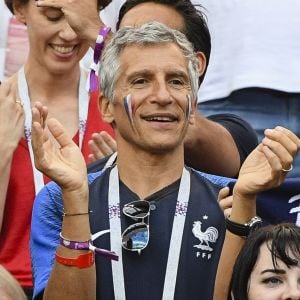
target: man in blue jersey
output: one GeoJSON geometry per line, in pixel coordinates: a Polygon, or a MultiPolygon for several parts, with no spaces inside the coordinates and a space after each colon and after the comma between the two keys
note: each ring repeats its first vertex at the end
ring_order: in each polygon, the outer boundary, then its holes
{"type": "MultiPolygon", "coordinates": [[[[197,172],[184,166],[184,139],[188,126],[193,123],[195,115],[195,101],[198,88],[198,62],[192,47],[183,34],[158,23],[148,23],[139,28],[125,27],[117,33],[103,54],[100,73],[102,93],[100,104],[103,119],[115,128],[118,147],[118,155],[116,164],[102,172],[89,175],[87,180],[85,163],[77,147],[67,135],[59,122],[52,118],[46,121],[47,109],[38,103],[33,110],[33,145],[37,168],[56,182],[45,187],[37,197],[33,213],[31,248],[36,300],[43,295],[44,299],[135,299],[212,299],[216,272],[225,234],[224,216],[218,205],[217,196],[219,189],[231,180],[197,172]]],[[[266,131],[266,137],[262,144],[255,149],[244,163],[234,189],[234,201],[230,221],[245,224],[255,215],[255,195],[262,190],[281,184],[299,148],[299,139],[289,131],[280,127],[266,131]]]]}
{"type": "MultiPolygon", "coordinates": [[[[43,0],[35,2],[40,6],[55,8],[64,12],[64,16],[78,37],[88,41],[93,48],[100,28],[105,24],[116,28],[115,20],[119,18],[117,25],[117,29],[127,26],[137,26],[152,21],[157,21],[184,33],[193,45],[199,61],[199,86],[203,79],[210,57],[210,36],[205,19],[204,10],[198,5],[194,6],[198,1],[180,0],[125,0],[115,0],[101,12],[101,19],[98,15],[98,12],[89,0],[74,1],[58,0],[43,0]],[[119,11],[118,6],[124,3],[119,11]]],[[[228,177],[236,177],[243,162],[250,153],[258,144],[255,132],[247,122],[239,117],[232,114],[224,114],[212,115],[207,118],[198,113],[195,118],[194,126],[189,126],[185,139],[185,161],[188,166],[205,172],[228,177]],[[203,161],[202,156],[207,157],[203,161]]],[[[93,134],[93,141],[88,142],[93,154],[89,156],[91,161],[102,158],[116,150],[116,142],[104,132],[93,134]]],[[[106,160],[96,162],[89,166],[89,173],[101,170],[106,160]]]]}

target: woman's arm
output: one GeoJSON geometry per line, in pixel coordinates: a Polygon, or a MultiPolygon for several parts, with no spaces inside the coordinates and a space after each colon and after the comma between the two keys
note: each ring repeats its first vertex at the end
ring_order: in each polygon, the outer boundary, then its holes
{"type": "Polygon", "coordinates": [[[20,100],[18,100],[15,91],[15,87],[10,83],[6,82],[1,84],[0,89],[0,158],[0,170],[1,174],[0,179],[0,232],[1,232],[7,192],[13,155],[16,148],[23,133],[24,125],[24,113],[22,104],[20,100]]]}

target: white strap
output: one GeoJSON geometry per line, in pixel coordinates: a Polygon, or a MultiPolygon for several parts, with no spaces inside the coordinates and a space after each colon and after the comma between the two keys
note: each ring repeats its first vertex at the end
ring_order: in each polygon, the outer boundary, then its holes
{"type": "MultiPolygon", "coordinates": [[[[162,300],[168,300],[173,299],[175,291],[178,267],[179,260],[186,214],[190,195],[190,173],[184,168],[181,178],[173,224],[167,264],[164,285],[163,295],[162,300]]],[[[116,252],[119,257],[119,261],[117,262],[112,261],[112,270],[114,291],[115,299],[120,300],[126,300],[122,257],[121,234],[120,207],[119,180],[117,165],[111,171],[109,181],[109,193],[108,197],[109,213],[111,236],[111,250],[116,252]]]]}
{"type": "Polygon", "coordinates": [[[79,126],[79,146],[81,150],[86,127],[88,113],[89,99],[89,95],[87,91],[85,89],[85,83],[87,79],[86,71],[82,70],[81,71],[80,76],[79,89],[78,93],[79,97],[78,99],[79,103],[79,126]]]}
{"type": "Polygon", "coordinates": [[[107,161],[104,166],[102,171],[103,171],[110,167],[114,164],[115,164],[117,156],[117,152],[114,152],[107,161]]]}
{"type": "Polygon", "coordinates": [[[29,152],[30,154],[31,164],[33,171],[33,172],[35,191],[36,196],[38,193],[44,185],[43,174],[35,168],[33,151],[31,143],[31,125],[32,121],[31,104],[29,96],[28,87],[25,75],[24,67],[23,67],[19,70],[18,75],[18,89],[19,95],[24,105],[25,118],[24,129],[25,137],[27,141],[29,152]]]}
{"type": "Polygon", "coordinates": [[[120,208],[119,180],[118,170],[116,166],[110,171],[109,186],[108,202],[109,208],[109,218],[111,234],[110,239],[111,245],[110,249],[116,253],[119,257],[119,261],[112,261],[112,272],[115,300],[126,300],[123,268],[121,236],[120,208]]]}
{"type": "Polygon", "coordinates": [[[178,195],[178,199],[176,205],[176,210],[174,218],[172,231],[170,243],[169,252],[166,270],[164,286],[162,299],[165,300],[173,299],[174,298],[176,283],[179,261],[182,240],[187,207],[184,202],[189,200],[185,197],[190,194],[190,175],[188,171],[184,168],[179,190],[178,195]],[[182,214],[178,214],[179,210],[182,214]],[[183,209],[186,211],[182,212],[182,210],[183,209]]]}
{"type": "MultiPolygon", "coordinates": [[[[18,73],[18,90],[20,98],[24,104],[25,120],[24,129],[25,137],[27,141],[33,172],[35,191],[36,196],[44,185],[43,174],[36,169],[34,163],[34,156],[32,147],[31,142],[32,120],[31,103],[29,95],[28,87],[26,79],[24,67],[22,67],[18,73]]],[[[85,90],[85,84],[86,76],[82,70],[80,75],[79,90],[79,145],[81,149],[86,126],[87,115],[88,111],[89,97],[88,93],[85,90]]]]}

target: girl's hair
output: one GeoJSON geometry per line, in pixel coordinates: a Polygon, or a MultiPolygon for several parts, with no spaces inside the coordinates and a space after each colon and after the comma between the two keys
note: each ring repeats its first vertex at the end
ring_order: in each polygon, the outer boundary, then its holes
{"type": "MultiPolygon", "coordinates": [[[[26,5],[30,0],[4,0],[6,4],[10,11],[11,11],[14,15],[13,6],[14,1],[22,5],[26,5]]],[[[97,0],[99,10],[107,6],[112,0],[97,0]]]]}
{"type": "Polygon", "coordinates": [[[300,260],[300,227],[298,227],[294,224],[288,223],[283,223],[276,225],[269,225],[261,228],[249,236],[237,259],[233,269],[233,273],[229,291],[228,299],[240,300],[244,300],[248,298],[248,283],[249,279],[257,260],[262,244],[266,243],[271,255],[274,268],[278,265],[278,259],[289,267],[297,266],[300,260]]]}

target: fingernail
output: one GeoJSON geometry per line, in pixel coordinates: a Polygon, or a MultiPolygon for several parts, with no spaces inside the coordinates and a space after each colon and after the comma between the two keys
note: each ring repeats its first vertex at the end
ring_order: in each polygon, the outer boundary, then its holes
{"type": "Polygon", "coordinates": [[[272,132],[274,130],[270,129],[265,129],[264,133],[267,134],[272,132]]]}
{"type": "Polygon", "coordinates": [[[275,129],[280,131],[284,131],[284,128],[281,126],[276,126],[275,129]]]}

